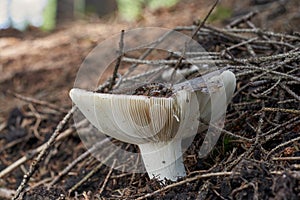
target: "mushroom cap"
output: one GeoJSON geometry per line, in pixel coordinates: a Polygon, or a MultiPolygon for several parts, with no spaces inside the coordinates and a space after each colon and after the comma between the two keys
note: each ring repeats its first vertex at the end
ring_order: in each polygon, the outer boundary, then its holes
{"type": "MultiPolygon", "coordinates": [[[[185,88],[185,84],[180,83],[174,86],[176,92],[170,97],[152,97],[140,95],[131,95],[115,94],[97,93],[75,88],[70,91],[70,97],[85,117],[99,130],[105,134],[125,142],[135,144],[143,144],[151,142],[168,142],[175,138],[182,138],[194,136],[197,132],[199,124],[199,118],[208,123],[215,122],[225,116],[227,105],[232,96],[236,86],[236,80],[234,74],[229,71],[225,71],[220,74],[209,78],[203,82],[199,81],[200,85],[193,87],[185,88]],[[196,88],[196,91],[192,90],[196,88]]],[[[202,125],[199,130],[205,129],[208,126],[202,125]]],[[[194,85],[198,82],[192,79],[194,85]]]]}
{"type": "Polygon", "coordinates": [[[232,72],[227,70],[223,72],[219,75],[218,76],[214,76],[208,80],[206,84],[210,89],[209,93],[201,91],[197,92],[197,97],[203,101],[203,104],[205,104],[204,101],[206,101],[206,105],[202,107],[200,107],[200,111],[201,115],[200,118],[207,123],[214,122],[218,121],[221,117],[225,115],[226,113],[227,106],[231,100],[233,94],[236,87],[236,80],[235,76],[232,72]]]}
{"type": "Polygon", "coordinates": [[[103,133],[110,136],[125,142],[135,144],[142,144],[152,142],[166,142],[171,140],[176,137],[185,137],[185,134],[191,134],[191,132],[197,133],[199,113],[198,102],[196,95],[189,91],[184,90],[176,92],[173,96],[167,98],[163,97],[153,97],[132,95],[112,94],[97,93],[75,88],[70,91],[70,96],[72,100],[77,106],[84,116],[97,128],[103,133]]]}

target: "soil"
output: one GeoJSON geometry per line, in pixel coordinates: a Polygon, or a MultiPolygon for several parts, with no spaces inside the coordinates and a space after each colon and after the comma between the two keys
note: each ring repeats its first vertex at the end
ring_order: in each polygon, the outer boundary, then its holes
{"type": "MultiPolygon", "coordinates": [[[[269,97],[256,98],[261,82],[244,90],[251,77],[244,79],[242,75],[238,78],[237,91],[232,103],[241,106],[246,106],[248,110],[236,109],[233,105],[229,105],[225,130],[244,136],[255,137],[255,128],[259,127],[259,116],[253,115],[259,113],[260,104],[247,104],[246,100],[264,101],[270,107],[276,107],[275,95],[281,95],[281,102],[287,102],[289,107],[281,109],[295,109],[294,113],[275,114],[266,120],[268,125],[262,127],[262,132],[279,131],[273,139],[261,144],[242,141],[240,139],[223,136],[211,154],[204,158],[198,157],[198,149],[204,138],[198,135],[189,149],[185,158],[185,163],[188,173],[187,179],[179,180],[177,185],[170,181],[162,185],[156,179],[150,180],[146,174],[128,174],[100,165],[98,160],[90,156],[77,162],[67,174],[52,184],[48,184],[72,162],[87,150],[75,131],[71,120],[62,128],[60,137],[40,164],[28,183],[28,189],[22,195],[22,199],[173,199],[300,199],[299,142],[300,130],[299,115],[299,82],[289,88],[291,91],[279,94],[280,89],[270,93],[269,97]],[[72,191],[72,188],[94,170],[94,174],[72,191]],[[272,157],[265,158],[275,147],[277,151],[276,160],[272,157]],[[291,160],[280,160],[281,157],[289,157],[291,160]],[[280,145],[288,142],[288,145],[280,145]]],[[[179,4],[171,8],[166,8],[155,11],[145,9],[142,18],[133,23],[123,22],[114,15],[99,19],[92,17],[88,19],[62,23],[52,33],[46,33],[34,28],[21,32],[12,29],[0,30],[0,172],[23,157],[25,161],[0,178],[0,198],[9,199],[16,191],[37,153],[37,149],[49,140],[59,123],[72,106],[68,93],[74,84],[76,74],[85,58],[96,45],[120,31],[140,27],[160,27],[172,29],[178,26],[190,26],[198,23],[199,18],[203,20],[213,2],[193,0],[182,0],[179,4]]],[[[209,24],[222,28],[250,12],[259,11],[250,21],[254,25],[264,30],[289,34],[298,37],[300,30],[300,2],[296,0],[249,0],[245,1],[233,0],[223,0],[218,7],[230,9],[232,13],[229,18],[209,22],[209,24]]],[[[221,49],[233,41],[225,40],[213,41],[208,39],[207,47],[217,46],[221,49]]],[[[138,147],[116,141],[122,148],[134,152],[138,151],[138,147]]],[[[288,46],[271,52],[283,52],[292,46],[299,52],[299,43],[292,43],[288,46]]],[[[261,56],[270,49],[255,50],[261,56]]],[[[103,77],[108,78],[112,76],[112,70],[108,70],[103,77]]],[[[243,56],[243,54],[233,51],[233,56],[243,56]]],[[[278,72],[289,74],[285,67],[278,72]]],[[[299,77],[299,68],[292,72],[299,77]]],[[[271,47],[276,49],[276,45],[281,45],[280,41],[271,47]]],[[[272,88],[272,83],[264,85],[272,88]]],[[[246,72],[237,70],[241,75],[246,72]]],[[[168,91],[161,94],[168,95],[168,91]]]]}

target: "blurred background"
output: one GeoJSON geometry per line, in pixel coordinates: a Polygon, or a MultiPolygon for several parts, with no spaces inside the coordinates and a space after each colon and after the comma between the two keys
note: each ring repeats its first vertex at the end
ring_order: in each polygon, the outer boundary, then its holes
{"type": "Polygon", "coordinates": [[[134,21],[141,17],[143,8],[147,7],[153,10],[165,7],[166,8],[174,6],[179,0],[167,0],[163,1],[159,0],[137,0],[133,1],[129,0],[59,0],[0,0],[0,29],[14,28],[22,31],[31,26],[37,27],[47,31],[52,30],[59,24],[77,19],[82,19],[89,16],[100,17],[118,12],[122,20],[129,21],[134,21]]]}
{"type": "MultiPolygon", "coordinates": [[[[128,0],[0,0],[0,29],[5,29],[12,28],[23,31],[30,27],[37,27],[45,31],[50,31],[56,28],[56,26],[68,22],[80,19],[103,18],[108,16],[111,18],[117,18],[122,21],[131,22],[135,22],[149,16],[144,12],[154,12],[160,9],[167,9],[174,8],[180,2],[187,4],[191,4],[195,5],[197,9],[202,10],[204,5],[206,10],[208,5],[215,1],[206,1],[206,5],[204,0],[197,1],[189,0],[134,0],[136,1],[128,0]]],[[[292,0],[248,0],[244,1],[230,0],[221,0],[210,21],[224,20],[234,16],[239,15],[250,10],[261,11],[268,11],[267,20],[272,20],[281,17],[290,12],[298,14],[285,18],[288,25],[282,27],[286,29],[290,28],[298,22],[300,17],[299,2],[292,0]],[[292,10],[291,6],[295,7],[292,10]]],[[[180,6],[183,10],[188,8],[180,6]]],[[[178,15],[178,20],[183,15],[178,15]]]]}

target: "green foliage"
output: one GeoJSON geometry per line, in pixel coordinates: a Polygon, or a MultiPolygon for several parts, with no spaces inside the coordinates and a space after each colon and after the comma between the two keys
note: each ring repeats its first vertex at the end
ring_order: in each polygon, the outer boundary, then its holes
{"type": "Polygon", "coordinates": [[[144,0],[117,0],[119,13],[120,13],[121,18],[127,21],[133,21],[137,19],[141,14],[142,10],[142,4],[144,0]]]}
{"type": "Polygon", "coordinates": [[[214,9],[216,10],[209,16],[208,21],[211,22],[218,21],[222,21],[231,17],[232,15],[232,10],[230,8],[222,6],[218,6],[214,9]]]}
{"type": "Polygon", "coordinates": [[[44,21],[42,26],[41,29],[45,31],[50,31],[54,29],[56,25],[56,16],[57,4],[57,0],[48,0],[48,3],[43,13],[43,17],[44,21]]]}
{"type": "Polygon", "coordinates": [[[142,8],[143,6],[147,6],[151,9],[153,10],[164,7],[170,7],[175,5],[180,1],[178,0],[117,0],[119,13],[120,13],[121,18],[127,21],[133,21],[137,19],[141,16],[142,12],[142,8]]]}
{"type": "Polygon", "coordinates": [[[171,7],[175,5],[180,1],[178,0],[151,0],[146,2],[148,2],[148,4],[149,8],[154,10],[159,8],[166,7],[171,7]]]}

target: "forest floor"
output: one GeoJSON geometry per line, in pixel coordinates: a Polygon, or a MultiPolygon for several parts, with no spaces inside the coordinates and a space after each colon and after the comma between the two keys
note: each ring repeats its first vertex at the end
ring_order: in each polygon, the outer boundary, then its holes
{"type": "MultiPolygon", "coordinates": [[[[22,193],[24,199],[56,199],[65,197],[83,199],[243,199],[299,199],[300,189],[300,95],[299,91],[300,77],[299,63],[300,35],[300,2],[296,0],[277,1],[273,0],[226,0],[221,2],[211,18],[198,35],[207,51],[216,53],[216,60],[220,62],[219,68],[228,68],[237,75],[237,88],[232,102],[228,107],[225,129],[214,151],[204,158],[198,158],[197,150],[204,140],[198,135],[185,155],[185,164],[189,175],[178,182],[162,185],[156,180],[149,180],[146,174],[129,174],[100,165],[98,160],[89,155],[77,161],[78,157],[85,153],[86,149],[72,125],[72,119],[67,122],[50,150],[31,177],[26,188],[26,193],[22,193]],[[247,33],[231,31],[231,28],[253,30],[247,33]],[[66,174],[61,174],[70,163],[74,164],[66,174]],[[227,12],[231,15],[223,19],[227,12]],[[79,182],[88,176],[85,182],[79,182]],[[238,23],[232,24],[237,19],[238,23]]],[[[23,33],[13,30],[0,30],[0,198],[10,198],[16,191],[26,173],[43,146],[51,137],[57,126],[73,105],[68,94],[73,87],[77,72],[88,54],[98,44],[123,30],[145,27],[157,27],[173,29],[179,26],[188,26],[197,25],[198,20],[204,18],[212,4],[206,1],[184,0],[172,8],[155,11],[145,10],[141,19],[133,23],[125,23],[113,16],[102,19],[93,18],[64,24],[51,33],[45,33],[33,28],[23,33]]],[[[135,146],[115,141],[120,145],[131,151],[138,151],[135,146]]],[[[113,75],[109,70],[103,78],[108,78],[113,75]]],[[[191,35],[191,31],[184,32],[191,35]]]]}

